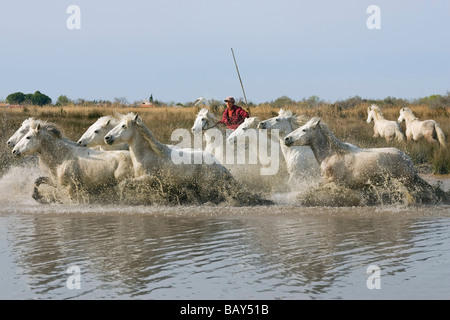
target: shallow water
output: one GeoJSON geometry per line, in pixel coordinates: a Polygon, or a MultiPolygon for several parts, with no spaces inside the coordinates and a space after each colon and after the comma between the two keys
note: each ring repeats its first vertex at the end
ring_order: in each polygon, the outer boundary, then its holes
{"type": "Polygon", "coordinates": [[[0,178],[1,205],[0,212],[0,299],[450,299],[450,206],[413,206],[399,205],[368,207],[303,207],[289,201],[288,195],[284,195],[284,203],[268,207],[182,206],[42,205],[31,199],[30,182],[36,173],[22,168],[15,168],[0,178]],[[372,279],[376,275],[366,271],[372,265],[379,271],[379,279],[372,279]],[[68,268],[75,266],[80,274],[68,272],[68,268]]]}

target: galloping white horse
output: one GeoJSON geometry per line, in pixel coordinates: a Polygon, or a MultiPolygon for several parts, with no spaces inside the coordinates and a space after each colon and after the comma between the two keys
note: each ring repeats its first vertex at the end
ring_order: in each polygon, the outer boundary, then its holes
{"type": "Polygon", "coordinates": [[[317,178],[320,176],[320,171],[311,149],[307,146],[298,146],[290,148],[284,144],[284,137],[299,127],[302,119],[290,111],[288,111],[280,108],[278,116],[259,122],[258,128],[263,129],[278,129],[281,149],[285,160],[287,171],[289,175],[289,184],[300,182],[317,178]]]}
{"type": "Polygon", "coordinates": [[[12,152],[14,156],[25,156],[37,153],[41,161],[48,169],[54,181],[61,186],[67,188],[68,194],[73,200],[83,200],[87,197],[92,194],[98,195],[102,191],[110,192],[111,186],[115,186],[118,182],[127,178],[132,174],[132,162],[128,151],[98,151],[87,148],[81,147],[73,143],[69,143],[55,124],[38,121],[31,123],[29,130],[15,146],[12,152]]]}
{"type": "Polygon", "coordinates": [[[375,148],[367,149],[361,148],[341,142],[337,139],[326,125],[320,123],[320,118],[313,118],[303,126],[297,129],[285,137],[285,144],[288,146],[310,146],[319,165],[325,182],[335,182],[353,188],[358,188],[366,185],[369,181],[376,182],[380,180],[384,180],[387,176],[399,179],[403,181],[405,185],[412,186],[416,178],[412,160],[407,155],[397,148],[375,148]]]}
{"type": "Polygon", "coordinates": [[[209,153],[201,150],[197,150],[189,148],[172,148],[158,141],[148,128],[147,128],[138,114],[130,113],[123,116],[118,125],[109,132],[104,138],[105,142],[109,144],[125,142],[129,145],[131,156],[133,163],[135,178],[145,179],[148,175],[153,176],[157,176],[163,185],[167,181],[176,179],[181,186],[191,186],[195,183],[195,187],[202,191],[199,193],[211,193],[218,189],[225,190],[236,182],[228,170],[223,166],[209,153]]]}
{"type": "Polygon", "coordinates": [[[406,136],[408,140],[412,140],[417,141],[422,138],[424,138],[431,143],[438,144],[442,147],[446,147],[446,140],[445,135],[441,128],[439,124],[433,120],[429,120],[419,121],[418,119],[409,108],[402,108],[400,111],[400,115],[398,119],[399,124],[404,120],[406,124],[406,136]]]}
{"type": "Polygon", "coordinates": [[[228,169],[236,180],[244,184],[250,188],[267,191],[273,190],[274,183],[271,178],[275,175],[279,176],[282,172],[284,168],[274,168],[278,163],[274,164],[273,158],[268,159],[263,166],[258,155],[259,150],[258,143],[259,138],[257,132],[252,132],[235,144],[232,137],[236,137],[241,130],[247,130],[242,128],[250,126],[254,126],[258,123],[258,118],[246,118],[244,122],[235,131],[226,129],[226,127],[218,123],[219,119],[211,112],[207,109],[203,108],[198,113],[191,130],[195,135],[202,133],[205,141],[205,151],[211,153],[222,165],[228,169]],[[261,174],[262,170],[267,170],[268,174],[261,174]],[[262,184],[261,179],[265,181],[262,184]]]}
{"type": "Polygon", "coordinates": [[[404,141],[405,138],[398,123],[394,121],[384,119],[384,118],[377,105],[373,105],[368,108],[368,117],[366,121],[369,124],[373,119],[374,123],[374,137],[384,137],[388,142],[397,139],[398,142],[404,141]]]}
{"type": "Polygon", "coordinates": [[[104,136],[112,129],[118,124],[118,119],[113,116],[108,115],[99,118],[95,123],[90,126],[87,130],[80,138],[77,143],[81,146],[91,148],[96,147],[100,150],[127,150],[128,146],[125,144],[115,144],[113,147],[105,145],[104,140],[104,136]]]}
{"type": "MultiPolygon", "coordinates": [[[[7,146],[12,150],[18,142],[28,133],[32,125],[36,126],[38,123],[43,124],[47,124],[46,122],[41,120],[31,117],[24,120],[19,128],[10,138],[7,142],[7,146]]],[[[54,180],[50,177],[45,176],[41,176],[35,180],[34,192],[32,196],[35,200],[39,201],[42,197],[39,192],[38,188],[41,184],[46,183],[44,184],[54,185],[54,180]]],[[[43,173],[49,174],[50,176],[52,175],[47,166],[42,161],[41,157],[38,156],[39,166],[43,173]]],[[[77,146],[76,142],[72,141],[65,137],[62,139],[68,144],[72,146],[77,146]]]]}

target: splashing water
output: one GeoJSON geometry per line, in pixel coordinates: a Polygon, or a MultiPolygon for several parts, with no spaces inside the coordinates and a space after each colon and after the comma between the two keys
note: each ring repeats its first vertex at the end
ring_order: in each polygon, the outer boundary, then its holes
{"type": "Polygon", "coordinates": [[[0,192],[5,196],[2,205],[8,207],[33,206],[39,203],[47,204],[52,203],[69,204],[116,204],[128,206],[147,205],[220,205],[238,206],[271,205],[275,204],[284,205],[339,207],[389,205],[432,204],[446,204],[450,203],[449,193],[442,190],[440,185],[431,185],[419,179],[413,188],[406,188],[401,181],[394,179],[383,179],[383,183],[370,183],[359,189],[352,189],[333,183],[324,184],[319,181],[313,180],[297,182],[293,187],[279,191],[261,194],[237,183],[231,182],[226,187],[221,189],[210,186],[200,186],[193,181],[189,183],[179,181],[176,177],[168,175],[160,176],[148,176],[138,179],[129,179],[114,187],[107,188],[94,195],[87,195],[84,190],[79,190],[81,200],[75,201],[70,199],[63,189],[43,184],[39,186],[39,193],[42,198],[35,200],[32,196],[36,179],[45,175],[37,165],[12,166],[0,179],[0,192]]]}

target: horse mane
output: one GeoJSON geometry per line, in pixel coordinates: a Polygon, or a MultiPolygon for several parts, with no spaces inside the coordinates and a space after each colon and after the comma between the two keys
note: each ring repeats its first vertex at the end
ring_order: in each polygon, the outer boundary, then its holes
{"type": "Polygon", "coordinates": [[[419,120],[418,119],[414,114],[412,110],[406,107],[402,109],[405,114],[406,112],[406,116],[407,115],[409,120],[411,121],[415,120],[419,120]]]}
{"type": "Polygon", "coordinates": [[[116,123],[117,122],[117,118],[111,115],[108,115],[100,117],[97,121],[101,122],[102,126],[107,126],[105,125],[109,122],[107,121],[113,121],[113,123],[116,123]]]}
{"type": "Polygon", "coordinates": [[[258,125],[260,121],[259,117],[249,117],[244,120],[244,122],[250,123],[250,124],[252,128],[257,128],[257,124],[258,125]]]}
{"type": "Polygon", "coordinates": [[[281,116],[285,117],[289,117],[293,130],[294,130],[300,127],[308,122],[307,118],[305,116],[301,115],[294,114],[293,112],[289,110],[285,110],[282,108],[280,108],[278,115],[281,116]]]}
{"type": "MultiPolygon", "coordinates": [[[[329,127],[325,124],[321,122],[318,125],[324,135],[333,148],[337,153],[341,155],[351,153],[353,150],[351,146],[338,140],[329,127]]],[[[314,118],[310,120],[314,122],[320,120],[320,118],[314,118]]]]}
{"type": "MultiPolygon", "coordinates": [[[[153,151],[159,156],[164,157],[167,153],[167,151],[168,147],[157,140],[154,136],[152,132],[148,129],[140,118],[139,117],[140,121],[134,121],[135,124],[138,131],[141,135],[144,140],[148,143],[153,151]]],[[[133,121],[133,120],[136,116],[136,114],[131,112],[123,117],[127,119],[127,121],[133,121]]]]}
{"type": "Polygon", "coordinates": [[[204,116],[210,119],[215,122],[219,121],[218,120],[216,116],[211,111],[206,108],[202,108],[198,113],[197,117],[198,116],[204,116]]]}
{"type": "Polygon", "coordinates": [[[58,139],[62,139],[66,138],[62,131],[56,124],[49,122],[41,120],[34,120],[34,118],[31,124],[31,128],[36,129],[39,125],[40,130],[44,129],[45,130],[53,136],[58,139]]]}
{"type": "Polygon", "coordinates": [[[381,119],[384,119],[383,114],[378,106],[373,104],[374,105],[371,105],[370,109],[374,111],[381,119]]]}
{"type": "Polygon", "coordinates": [[[33,117],[30,117],[26,119],[21,123],[23,124],[28,123],[32,124],[30,123],[33,123],[33,121],[37,121],[38,120],[33,117]]]}

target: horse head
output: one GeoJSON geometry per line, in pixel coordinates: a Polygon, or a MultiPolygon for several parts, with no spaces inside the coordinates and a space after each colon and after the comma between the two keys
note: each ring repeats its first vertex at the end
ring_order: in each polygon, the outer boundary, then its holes
{"type": "Polygon", "coordinates": [[[20,127],[10,138],[7,142],[7,146],[11,149],[13,149],[18,142],[20,141],[23,136],[27,134],[29,130],[31,125],[35,119],[33,118],[28,118],[23,121],[20,127]]]}
{"type": "Polygon", "coordinates": [[[85,133],[80,138],[77,143],[81,146],[86,147],[90,147],[104,144],[104,138],[107,133],[118,124],[118,120],[111,116],[104,116],[99,118],[95,123],[91,125],[85,133]]]}
{"type": "Polygon", "coordinates": [[[380,112],[378,106],[374,105],[371,105],[367,110],[368,114],[368,118],[367,118],[366,122],[369,123],[373,120],[376,119],[377,113],[379,114],[380,112]]]}
{"type": "Polygon", "coordinates": [[[287,111],[280,108],[278,116],[262,121],[258,125],[258,129],[278,129],[281,135],[286,135],[294,130],[299,127],[301,118],[296,115],[291,112],[293,111],[287,111]]]}
{"type": "Polygon", "coordinates": [[[407,108],[403,108],[399,111],[400,115],[397,121],[399,123],[400,123],[405,120],[405,115],[406,109],[410,110],[407,108]]]}
{"type": "Polygon", "coordinates": [[[238,137],[239,137],[245,134],[248,129],[257,129],[260,122],[259,118],[257,117],[248,117],[250,118],[245,118],[244,122],[237,128],[233,131],[227,139],[228,143],[233,143],[237,141],[238,137]]]}
{"type": "Polygon", "coordinates": [[[198,133],[208,129],[212,127],[216,124],[218,120],[216,118],[208,109],[204,108],[202,108],[198,113],[193,125],[191,129],[193,133],[198,133]]]}
{"type": "Polygon", "coordinates": [[[319,123],[320,125],[321,118],[313,118],[302,126],[298,128],[286,136],[284,140],[285,145],[290,147],[295,146],[302,146],[311,145],[314,138],[317,134],[316,129],[320,128],[319,123]]]}
{"type": "Polygon", "coordinates": [[[40,122],[31,122],[29,129],[23,136],[15,146],[12,151],[13,156],[25,156],[30,155],[38,151],[40,144],[39,134],[40,134],[42,127],[40,122]]]}
{"type": "Polygon", "coordinates": [[[104,138],[104,142],[111,146],[114,143],[129,142],[132,138],[134,134],[134,129],[135,124],[142,124],[142,119],[138,114],[130,113],[129,114],[122,116],[120,120],[117,125],[106,134],[104,138]]]}

